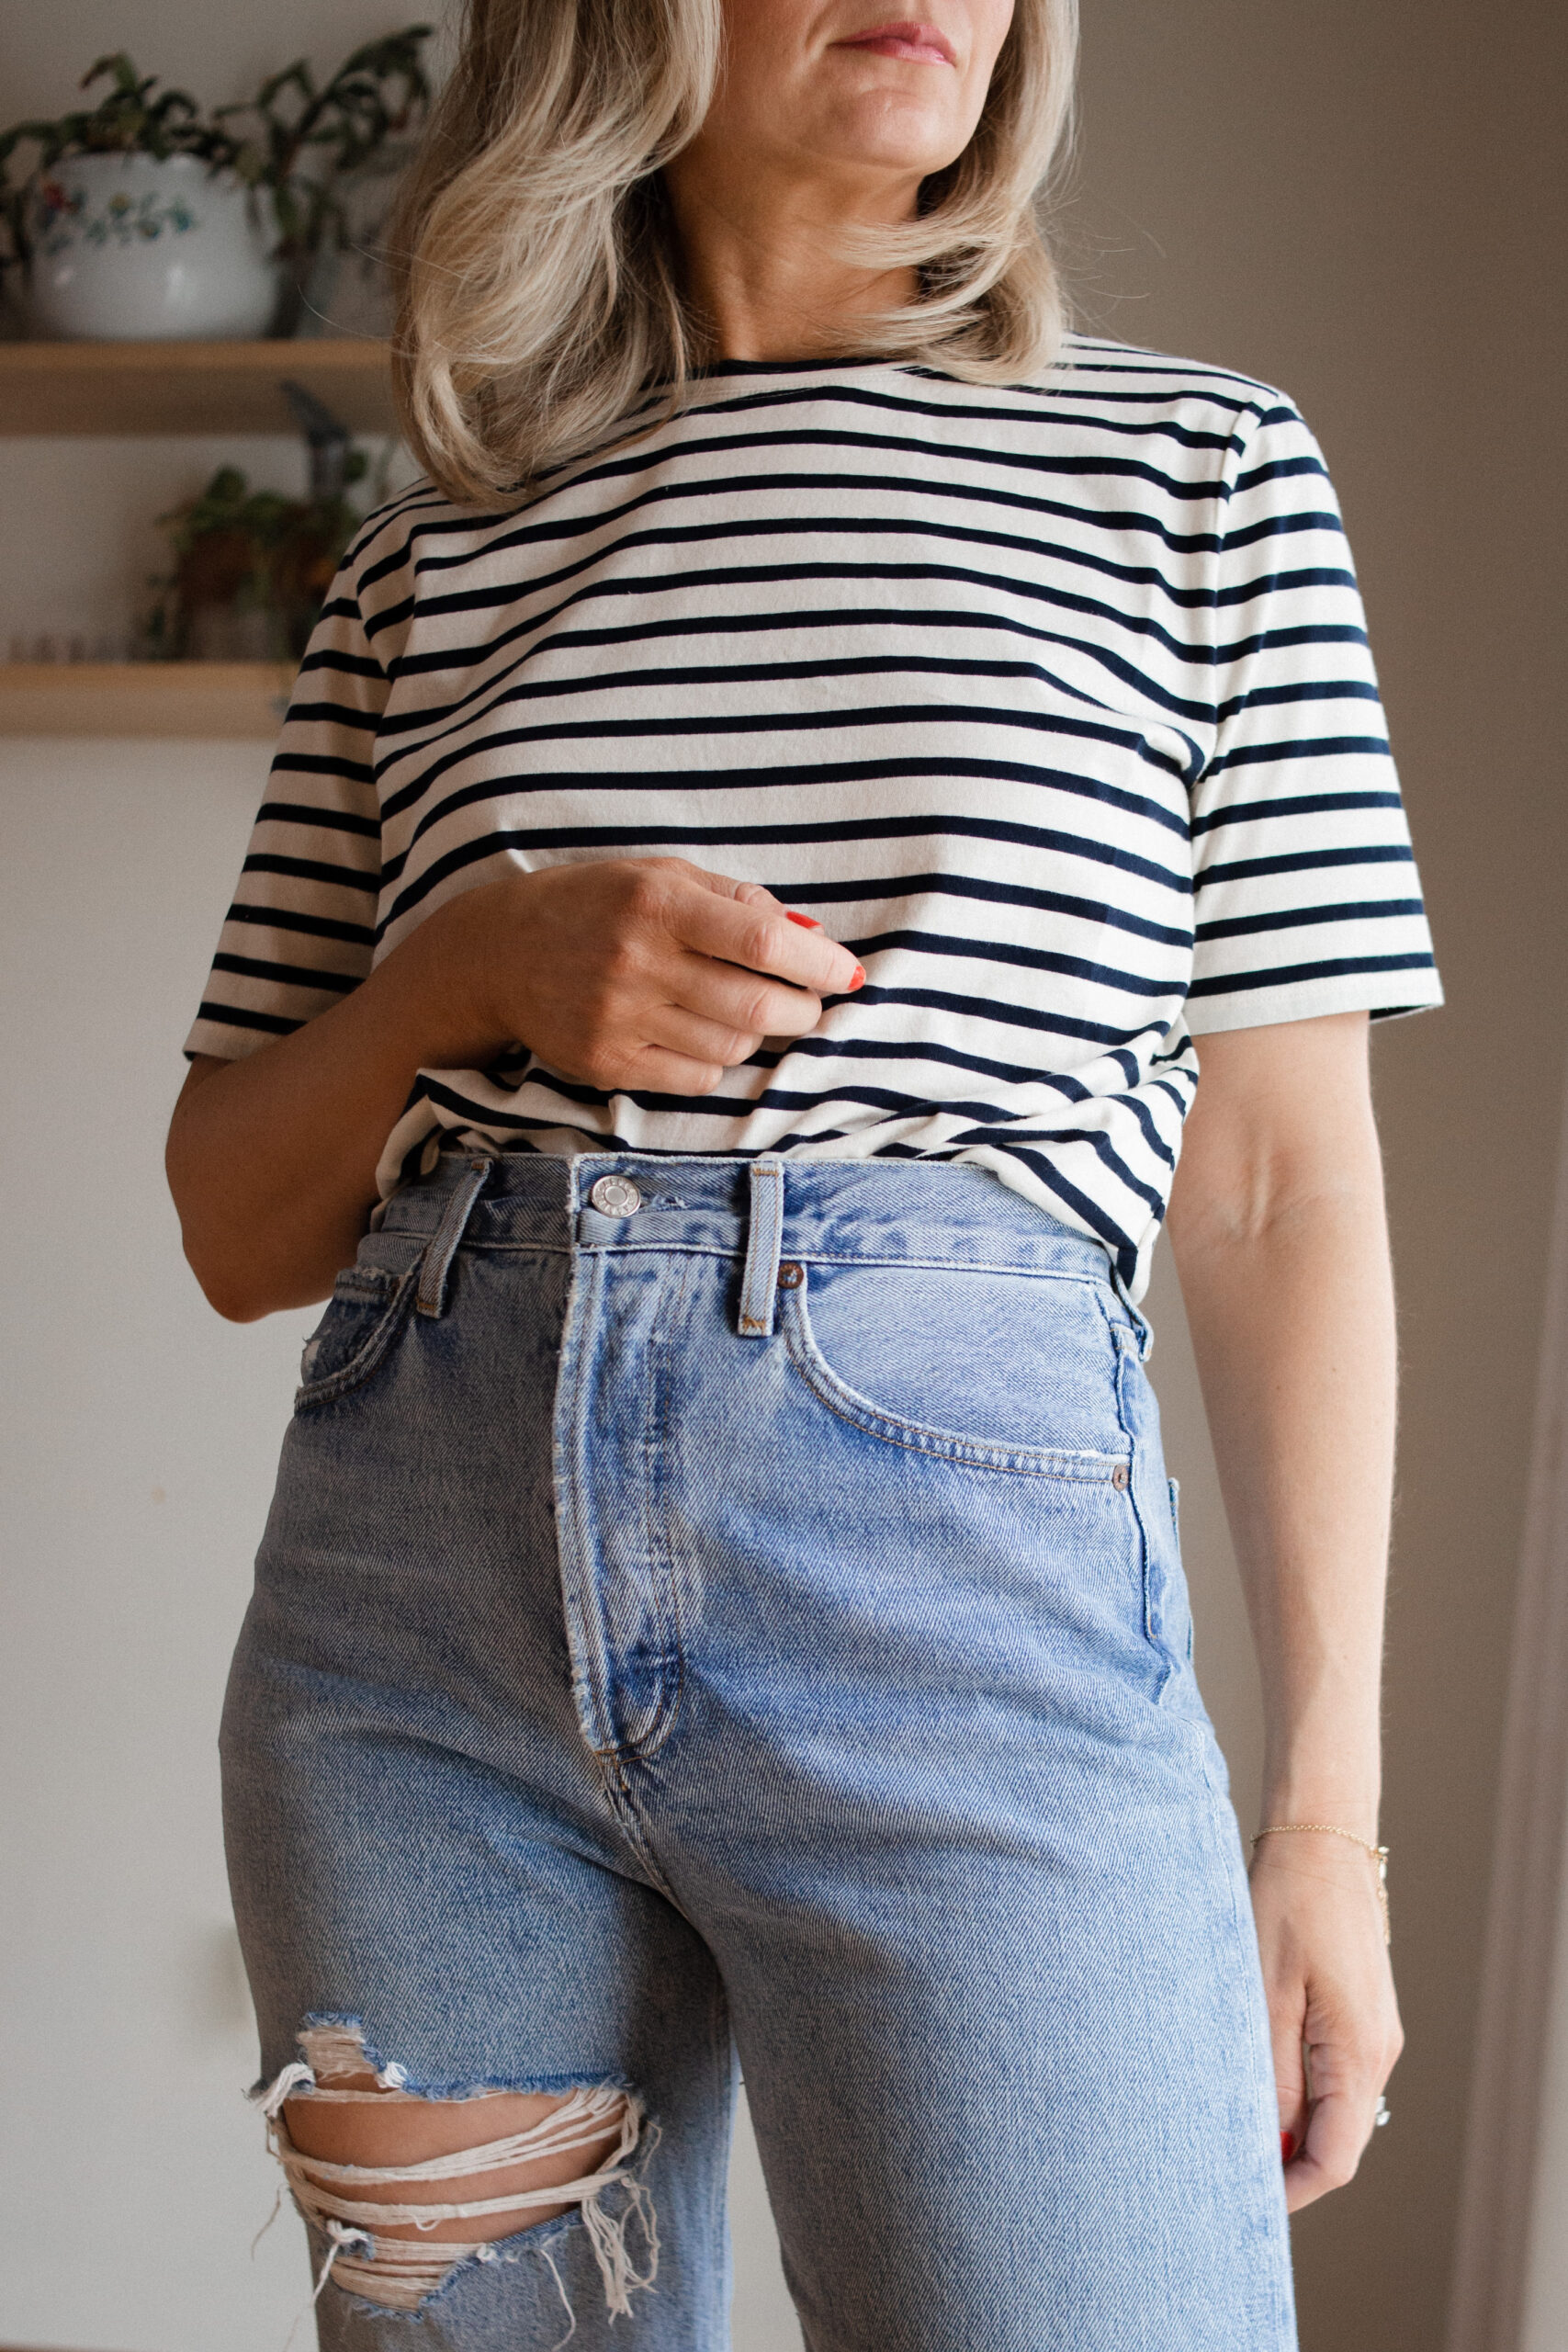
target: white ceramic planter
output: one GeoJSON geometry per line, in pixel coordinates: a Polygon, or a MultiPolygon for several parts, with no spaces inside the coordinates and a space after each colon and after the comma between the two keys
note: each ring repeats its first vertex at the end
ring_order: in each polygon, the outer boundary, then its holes
{"type": "Polygon", "coordinates": [[[265,335],[272,322],[278,293],[278,269],[269,255],[274,235],[268,211],[230,172],[213,175],[195,157],[102,154],[64,159],[40,176],[31,198],[29,232],[34,249],[28,305],[30,330],[39,336],[70,339],[231,339],[265,335]]]}

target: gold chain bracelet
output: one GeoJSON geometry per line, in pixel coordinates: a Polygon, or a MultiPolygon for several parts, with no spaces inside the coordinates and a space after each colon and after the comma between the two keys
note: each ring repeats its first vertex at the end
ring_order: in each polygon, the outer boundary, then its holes
{"type": "Polygon", "coordinates": [[[1265,1837],[1286,1834],[1319,1834],[1335,1836],[1357,1844],[1377,1864],[1377,1892],[1382,1917],[1385,1946],[1393,1943],[1387,1880],[1388,1847],[1365,1840],[1359,1834],[1336,1825],[1314,1822],[1270,1824],[1257,1832],[1251,1842],[1254,1848],[1265,1837]]]}

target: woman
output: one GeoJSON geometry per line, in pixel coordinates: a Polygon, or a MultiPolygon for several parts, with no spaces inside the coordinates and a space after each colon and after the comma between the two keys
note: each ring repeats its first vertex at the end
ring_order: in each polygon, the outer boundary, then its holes
{"type": "Polygon", "coordinates": [[[1274,2351],[1293,2342],[1284,2216],[1353,2174],[1400,2041],[1377,1881],[1377,1679],[1393,1422],[1392,1306],[1366,1050],[1368,1018],[1438,1000],[1353,581],[1321,459],[1288,401],[1246,379],[1066,335],[1033,205],[1068,106],[1072,0],[940,0],[898,22],[855,0],[474,0],[461,62],[404,207],[403,401],[431,479],[368,523],[308,655],[201,1019],[169,1154],[190,1258],[213,1304],[238,1318],[323,1297],[225,1713],[228,1838],[277,2148],[316,2245],[322,2343],[480,2347],[610,2340],[697,2352],[727,2342],[723,2178],[739,2049],[795,2297],[813,2352],[1274,2351]],[[1249,1886],[1201,1697],[1137,1302],[1168,1202],[1269,1709],[1266,1811],[1249,1886]]]}

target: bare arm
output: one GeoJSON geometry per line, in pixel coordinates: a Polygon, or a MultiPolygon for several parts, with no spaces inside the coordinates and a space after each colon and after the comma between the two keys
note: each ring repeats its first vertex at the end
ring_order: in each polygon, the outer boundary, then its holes
{"type": "MultiPolygon", "coordinates": [[[[1375,1843],[1380,1786],[1380,1676],[1396,1395],[1393,1317],[1381,1168],[1367,1075],[1367,1016],[1358,1013],[1206,1036],[1200,1044],[1202,1075],[1170,1207],[1171,1237],[1260,1665],[1266,1713],[1265,1820],[1335,1823],[1375,1843]]],[[[1292,2208],[1350,2178],[1371,2127],[1373,2106],[1402,2042],[1370,1858],[1340,1838],[1266,1838],[1257,1849],[1251,1882],[1272,2026],[1282,2126],[1299,2147],[1285,2177],[1292,2208]],[[1309,2052],[1311,2110],[1303,2069],[1303,2043],[1309,2052]]]]}
{"type": "Polygon", "coordinates": [[[759,886],[736,883],[675,859],[593,861],[511,876],[463,894],[429,917],[349,998],[287,1038],[235,1063],[203,1057],[193,1065],[172,1121],[166,1164],[189,1259],[212,1305],[240,1321],[322,1297],[354,1253],[375,1197],[375,1166],[421,1068],[481,1068],[509,1043],[523,1040],[554,1069],[601,1087],[708,1093],[768,1035],[805,1035],[821,1018],[821,995],[858,986],[855,958],[815,925],[804,927],[759,886]]]}

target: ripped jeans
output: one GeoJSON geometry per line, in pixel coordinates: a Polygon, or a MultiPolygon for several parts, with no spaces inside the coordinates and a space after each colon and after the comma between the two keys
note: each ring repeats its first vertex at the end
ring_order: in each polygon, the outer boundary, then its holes
{"type": "Polygon", "coordinates": [[[481,2245],[378,2240],[376,2175],[288,2163],[317,2256],[320,2341],[333,2352],[547,2352],[571,2330],[578,2351],[725,2352],[729,2280],[724,2182],[739,2056],[789,2278],[809,2352],[1282,2352],[1295,2344],[1269,2037],[1239,1843],[1221,1760],[1192,1676],[1187,1601],[1140,1325],[1101,1252],[976,1169],[909,1163],[445,1154],[392,1201],[312,1339],[224,1713],[225,1808],[234,1897],[263,2034],[263,2092],[325,2095],[321,2052],[335,2046],[408,2095],[572,2091],[561,2131],[620,2119],[620,2140],[552,2198],[569,2210],[481,2245]]]}

